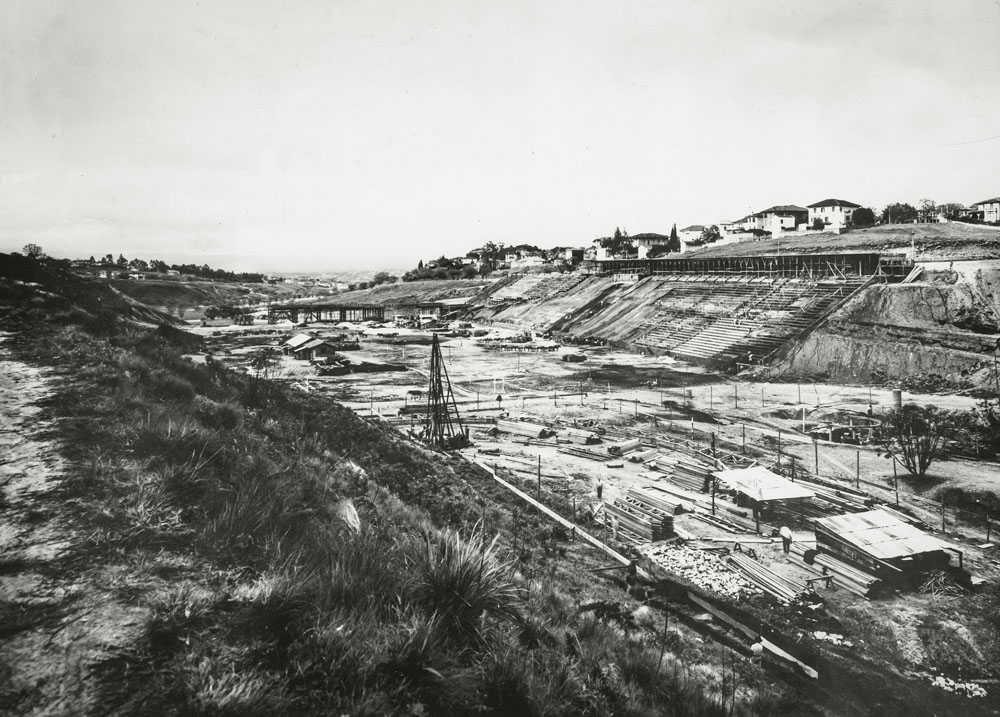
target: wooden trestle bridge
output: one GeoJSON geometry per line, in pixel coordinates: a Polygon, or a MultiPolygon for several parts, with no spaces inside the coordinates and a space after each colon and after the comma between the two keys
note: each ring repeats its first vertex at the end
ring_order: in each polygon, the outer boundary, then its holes
{"type": "Polygon", "coordinates": [[[286,319],[296,323],[303,321],[348,321],[352,322],[371,321],[384,321],[385,315],[385,307],[381,305],[334,302],[312,302],[308,303],[278,303],[267,305],[267,319],[269,324],[286,319]]]}

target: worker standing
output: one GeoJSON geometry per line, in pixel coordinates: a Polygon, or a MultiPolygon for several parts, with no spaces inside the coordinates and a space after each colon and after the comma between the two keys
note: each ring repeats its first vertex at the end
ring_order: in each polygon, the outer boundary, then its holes
{"type": "Polygon", "coordinates": [[[603,482],[599,481],[597,485],[596,490],[597,499],[600,500],[602,499],[603,491],[603,482]]]}
{"type": "Polygon", "coordinates": [[[764,649],[763,643],[760,637],[756,642],[754,642],[751,648],[752,654],[752,663],[758,667],[762,665],[762,661],[764,649]]]}
{"type": "Polygon", "coordinates": [[[792,542],[792,534],[790,530],[787,526],[782,526],[779,531],[779,534],[782,540],[783,551],[786,555],[790,553],[790,546],[792,542]]]}

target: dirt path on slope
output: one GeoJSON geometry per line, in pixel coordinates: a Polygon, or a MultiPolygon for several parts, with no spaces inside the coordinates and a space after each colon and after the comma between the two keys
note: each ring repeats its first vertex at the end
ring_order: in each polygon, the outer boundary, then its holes
{"type": "Polygon", "coordinates": [[[145,624],[146,610],[121,603],[94,581],[99,569],[82,553],[86,532],[73,523],[72,509],[57,492],[69,468],[61,457],[59,444],[49,436],[55,423],[44,415],[40,402],[53,397],[58,376],[51,370],[30,366],[13,358],[5,343],[8,337],[0,333],[0,715],[70,715],[91,713],[100,710],[98,667],[135,641],[145,624]]]}

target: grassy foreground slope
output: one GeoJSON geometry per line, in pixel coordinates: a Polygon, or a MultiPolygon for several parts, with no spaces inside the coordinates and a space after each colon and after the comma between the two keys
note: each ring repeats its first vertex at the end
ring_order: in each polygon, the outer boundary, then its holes
{"type": "MultiPolygon", "coordinates": [[[[509,502],[492,481],[463,462],[430,453],[369,425],[336,404],[184,357],[197,349],[197,339],[176,330],[123,320],[122,305],[80,304],[60,295],[58,276],[4,256],[0,293],[3,330],[13,333],[5,345],[20,361],[50,366],[52,395],[43,406],[70,469],[32,511],[39,530],[60,531],[66,549],[34,569],[54,580],[72,580],[72,597],[27,621],[18,605],[3,601],[5,627],[0,638],[9,645],[31,631],[52,632],[33,659],[58,663],[44,674],[59,675],[75,645],[52,642],[68,621],[113,613],[116,605],[142,617],[130,643],[109,653],[80,656],[86,668],[28,685],[7,681],[0,688],[0,712],[18,714],[51,711],[56,692],[76,695],[71,713],[132,714],[635,714],[746,714],[778,707],[762,695],[752,670],[740,665],[718,672],[694,641],[654,620],[637,624],[630,613],[635,604],[609,579],[568,567],[536,517],[509,502]],[[40,288],[18,284],[17,274],[30,270],[40,288]],[[594,599],[605,600],[599,612],[585,606],[594,599]]],[[[0,674],[18,675],[12,651],[0,660],[0,674]]],[[[4,562],[2,573],[12,575],[26,566],[4,562]]]]}

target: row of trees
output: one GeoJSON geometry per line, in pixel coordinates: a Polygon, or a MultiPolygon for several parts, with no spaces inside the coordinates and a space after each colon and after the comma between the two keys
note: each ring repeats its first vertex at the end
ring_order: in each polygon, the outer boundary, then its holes
{"type": "Polygon", "coordinates": [[[265,281],[265,275],[261,273],[247,272],[234,272],[213,268],[206,264],[201,265],[189,264],[177,264],[169,265],[160,259],[153,259],[148,261],[138,258],[128,259],[121,253],[117,259],[110,253],[97,260],[93,255],[89,259],[89,264],[118,269],[125,271],[164,273],[173,270],[179,273],[213,280],[254,283],[261,283],[265,281]]]}

